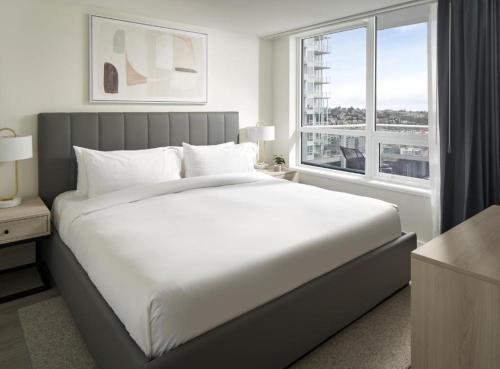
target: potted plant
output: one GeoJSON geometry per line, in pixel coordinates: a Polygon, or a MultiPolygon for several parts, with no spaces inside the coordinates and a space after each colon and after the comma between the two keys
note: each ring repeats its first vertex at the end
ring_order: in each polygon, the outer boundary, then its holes
{"type": "Polygon", "coordinates": [[[284,166],[286,162],[283,155],[279,154],[275,155],[274,155],[273,159],[274,164],[274,170],[279,172],[282,171],[283,167],[284,166]]]}

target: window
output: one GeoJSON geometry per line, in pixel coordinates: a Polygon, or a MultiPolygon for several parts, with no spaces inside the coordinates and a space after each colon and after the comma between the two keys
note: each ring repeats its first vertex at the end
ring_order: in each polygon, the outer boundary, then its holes
{"type": "MultiPolygon", "coordinates": [[[[352,172],[361,173],[365,173],[365,137],[361,136],[354,136],[317,133],[312,138],[306,137],[302,137],[302,142],[305,147],[302,149],[303,156],[303,162],[312,165],[332,169],[337,169],[348,170],[352,172]]],[[[302,133],[302,135],[309,135],[309,133],[302,133]]]]}
{"type": "Polygon", "coordinates": [[[300,70],[301,89],[300,94],[300,162],[306,165],[350,172],[372,178],[428,186],[429,174],[429,112],[428,23],[429,6],[423,5],[382,14],[359,22],[338,26],[334,30],[300,38],[299,43],[301,65],[300,70]]]}
{"type": "Polygon", "coordinates": [[[348,135],[344,134],[343,130],[365,130],[366,124],[366,50],[367,30],[364,26],[348,30],[309,37],[302,40],[303,69],[302,78],[302,126],[304,130],[302,141],[302,163],[326,168],[346,170],[364,174],[365,137],[348,135]],[[359,157],[350,159],[346,157],[346,153],[357,155],[359,157]],[[323,133],[312,133],[322,129],[323,133]]]}

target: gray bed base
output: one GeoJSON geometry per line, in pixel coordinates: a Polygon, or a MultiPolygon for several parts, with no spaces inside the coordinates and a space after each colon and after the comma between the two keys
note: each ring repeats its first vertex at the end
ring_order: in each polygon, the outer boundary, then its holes
{"type": "Polygon", "coordinates": [[[51,237],[42,241],[42,256],[61,294],[68,305],[76,322],[99,369],[200,369],[204,368],[225,369],[277,369],[286,367],[407,284],[410,279],[410,253],[416,246],[416,237],[414,233],[404,235],[298,288],[212,330],[152,360],[146,357],[92,283],[70,250],[55,231],[51,237]]]}
{"type": "MultiPolygon", "coordinates": [[[[69,308],[99,369],[277,369],[286,367],[329,337],[362,315],[409,282],[410,278],[410,252],[416,248],[416,234],[406,234],[294,290],[228,322],[152,360],[146,357],[92,283],[69,249],[55,232],[41,243],[41,255],[69,308]]],[[[50,208],[55,196],[76,187],[76,163],[72,145],[101,150],[141,149],[160,146],[180,145],[184,142],[195,144],[214,144],[239,140],[238,112],[178,113],[39,113],[38,126],[39,195],[50,208]]]]}

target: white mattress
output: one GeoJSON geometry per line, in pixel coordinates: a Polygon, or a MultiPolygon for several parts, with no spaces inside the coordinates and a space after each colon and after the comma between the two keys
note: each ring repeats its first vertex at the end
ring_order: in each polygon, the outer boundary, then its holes
{"type": "Polygon", "coordinates": [[[402,230],[396,206],[381,201],[285,181],[255,173],[190,178],[132,188],[85,200],[65,193],[55,201],[54,214],[61,237],[73,252],[97,288],[137,343],[148,357],[155,357],[213,328],[271,300],[399,236],[402,230]]]}

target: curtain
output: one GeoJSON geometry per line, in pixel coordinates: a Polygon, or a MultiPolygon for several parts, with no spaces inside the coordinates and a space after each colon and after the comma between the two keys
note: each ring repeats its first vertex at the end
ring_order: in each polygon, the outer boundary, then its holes
{"type": "Polygon", "coordinates": [[[500,74],[499,70],[500,56],[500,0],[438,0],[438,47],[439,131],[441,142],[441,231],[445,231],[493,204],[500,204],[500,74]]]}

